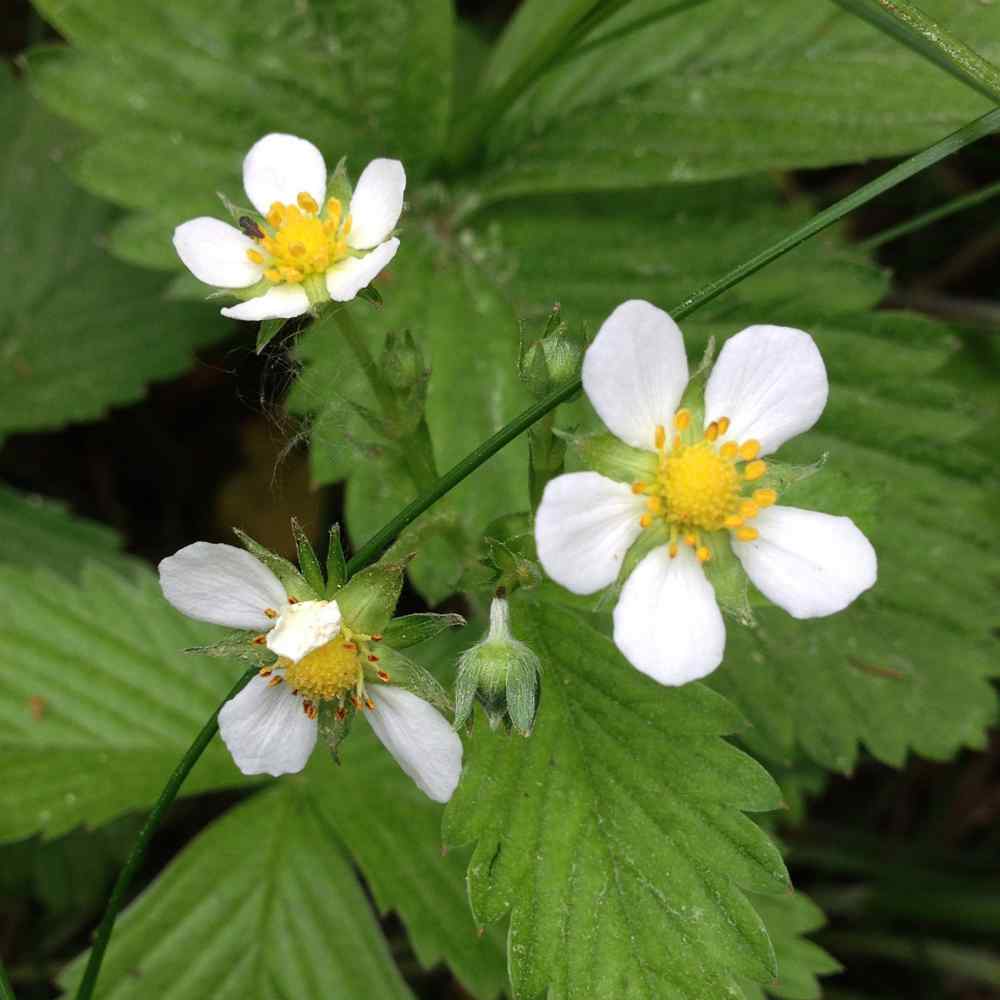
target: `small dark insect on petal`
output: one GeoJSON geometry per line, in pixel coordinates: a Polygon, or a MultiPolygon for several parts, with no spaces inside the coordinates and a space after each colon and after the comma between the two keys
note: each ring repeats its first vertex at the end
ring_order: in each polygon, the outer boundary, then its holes
{"type": "Polygon", "coordinates": [[[265,234],[255,220],[248,216],[242,216],[239,220],[239,226],[245,235],[254,239],[263,239],[265,234]]]}

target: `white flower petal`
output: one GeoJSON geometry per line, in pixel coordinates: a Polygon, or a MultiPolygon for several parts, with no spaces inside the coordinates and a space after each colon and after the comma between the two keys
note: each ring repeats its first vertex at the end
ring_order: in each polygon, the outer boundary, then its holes
{"type": "Polygon", "coordinates": [[[749,542],[733,541],[733,548],[752,582],[772,602],[799,619],[826,616],[843,610],[863,592],[873,586],[877,577],[877,558],[873,546],[851,519],[792,507],[776,506],[761,511],[750,523],[759,531],[759,538],[749,542]]]}
{"type": "Polygon", "coordinates": [[[328,643],[338,635],[341,629],[342,617],[336,601],[318,601],[304,601],[286,605],[279,618],[267,636],[267,647],[277,655],[296,662],[312,651],[328,643]]]}
{"type": "Polygon", "coordinates": [[[287,599],[285,591],[277,577],[263,564],[243,549],[224,544],[197,542],[187,546],[159,563],[160,582],[165,598],[176,608],[188,617],[233,628],[262,631],[269,629],[273,623],[264,613],[267,608],[279,611],[285,607],[287,599]]]}
{"type": "Polygon", "coordinates": [[[317,722],[305,715],[301,698],[293,695],[285,683],[270,687],[268,679],[258,676],[253,678],[241,692],[223,706],[218,716],[220,734],[238,768],[246,775],[266,773],[276,777],[288,773],[296,773],[304,769],[317,739],[317,722]]]}
{"type": "Polygon", "coordinates": [[[399,246],[399,238],[392,238],[360,258],[349,257],[329,269],[326,273],[326,284],[328,292],[334,301],[345,302],[354,299],[360,290],[368,286],[381,272],[394,256],[399,246]]]}
{"type": "Polygon", "coordinates": [[[199,217],[179,225],[174,231],[173,244],[183,263],[198,280],[215,287],[242,288],[255,284],[263,274],[264,266],[252,262],[247,256],[247,251],[257,249],[257,244],[233,226],[212,217],[199,217]]]}
{"type": "Polygon", "coordinates": [[[399,219],[402,209],[406,178],[402,163],[397,160],[380,158],[370,161],[360,176],[351,198],[350,211],[352,223],[348,241],[351,247],[357,249],[369,249],[381,243],[391,234],[399,219]]]}
{"type": "Polygon", "coordinates": [[[271,133],[258,140],[243,159],[243,180],[246,194],[258,212],[265,216],[273,203],[295,204],[299,193],[309,193],[319,206],[324,202],[327,178],[325,161],[320,151],[311,142],[295,136],[281,133],[271,133]]]}
{"type": "Polygon", "coordinates": [[[438,802],[448,802],[458,782],[461,771],[463,750],[461,741],[445,718],[430,704],[409,691],[392,686],[369,686],[367,690],[375,703],[375,710],[364,713],[375,733],[406,773],[427,796],[438,802]]]}
{"type": "Polygon", "coordinates": [[[607,586],[615,580],[627,551],[642,530],[639,520],[646,508],[645,497],[634,495],[628,485],[614,481],[594,472],[580,472],[558,476],[547,484],[535,518],[535,536],[539,558],[547,574],[558,583],[577,594],[590,594],[607,586]]]}
{"type": "Polygon", "coordinates": [[[239,320],[260,321],[275,318],[292,318],[305,313],[309,308],[309,299],[300,285],[282,284],[272,288],[262,295],[250,299],[235,306],[223,308],[220,312],[225,316],[239,320]]]}
{"type": "Polygon", "coordinates": [[[708,380],[705,397],[705,424],[727,416],[731,424],[725,437],[738,442],[755,439],[761,443],[761,455],[773,452],[785,442],[813,426],[825,407],[828,395],[828,381],[824,363],[813,338],[803,331],[786,327],[762,325],[748,327],[728,340],[722,350],[708,380]]]}
{"type": "Polygon", "coordinates": [[[669,315],[646,301],[630,300],[617,307],[603,324],[593,342],[585,353],[582,375],[584,390],[604,424],[620,439],[635,447],[654,450],[656,426],[669,427],[688,380],[688,367],[681,332],[669,315]]]}
{"type": "Polygon", "coordinates": [[[615,642],[623,654],[636,668],[664,685],[677,686],[703,677],[715,670],[722,660],[725,644],[725,628],[713,589],[691,548],[683,544],[672,560],[665,545],[646,556],[626,581],[613,615],[615,642]]]}

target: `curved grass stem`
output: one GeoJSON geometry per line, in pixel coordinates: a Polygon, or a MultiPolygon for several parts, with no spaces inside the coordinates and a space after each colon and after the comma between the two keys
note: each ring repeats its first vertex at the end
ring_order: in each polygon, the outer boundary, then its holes
{"type": "MultiPolygon", "coordinates": [[[[812,218],[809,222],[681,301],[670,312],[677,320],[690,314],[820,232],[844,218],[850,212],[971,143],[1000,130],[1000,108],[995,109],[906,160],[812,218]]],[[[407,506],[363,545],[347,564],[350,575],[375,561],[405,528],[495,454],[578,391],[581,385],[579,378],[529,407],[439,478],[434,486],[407,506]]],[[[186,778],[218,729],[215,711],[176,768],[150,814],[115,885],[75,1000],[90,1000],[123,896],[143,859],[152,834],[186,778]]],[[[255,675],[252,669],[242,676],[225,700],[234,696],[255,675]]]]}

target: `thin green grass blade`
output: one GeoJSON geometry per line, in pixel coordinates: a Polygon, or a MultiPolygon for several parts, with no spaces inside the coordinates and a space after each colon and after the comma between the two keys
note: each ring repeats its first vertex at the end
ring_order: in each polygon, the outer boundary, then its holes
{"type": "Polygon", "coordinates": [[[904,0],[834,0],[840,7],[867,21],[931,61],[993,102],[1000,103],[1000,70],[949,33],[920,10],[904,0]]]}

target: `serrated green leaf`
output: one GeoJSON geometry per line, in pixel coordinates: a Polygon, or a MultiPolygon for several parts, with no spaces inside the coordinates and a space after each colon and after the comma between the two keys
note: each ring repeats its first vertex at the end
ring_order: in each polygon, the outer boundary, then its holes
{"type": "MultiPolygon", "coordinates": [[[[160,1000],[201,1000],[205,997],[318,1000],[327,997],[332,983],[345,996],[369,996],[394,1000],[413,999],[395,966],[366,898],[343,851],[317,815],[307,791],[295,782],[286,782],[258,794],[230,811],[195,838],[154,883],[121,917],[103,967],[100,986],[102,1000],[156,997],[160,1000]]],[[[69,995],[80,981],[84,959],[83,955],[59,979],[64,992],[69,995]]]]}
{"type": "Polygon", "coordinates": [[[176,223],[202,214],[219,215],[216,190],[242,201],[240,170],[242,158],[253,142],[268,132],[294,132],[318,143],[331,167],[346,153],[355,179],[368,160],[378,156],[400,157],[415,176],[442,145],[450,101],[454,13],[446,0],[415,4],[402,0],[386,0],[375,6],[356,0],[283,9],[261,0],[223,0],[208,8],[202,0],[179,0],[166,7],[151,0],[38,0],[36,7],[73,46],[36,49],[28,59],[33,86],[50,109],[99,136],[74,161],[73,172],[86,189],[138,211],[111,235],[114,253],[149,266],[171,268],[178,265],[168,238],[176,223]]]}
{"type": "MultiPolygon", "coordinates": [[[[989,109],[989,102],[907,49],[831,4],[803,4],[798,0],[715,0],[699,5],[677,5],[679,12],[564,64],[541,79],[489,134],[485,187],[490,198],[551,191],[610,190],[726,178],[775,169],[822,166],[906,153],[929,143],[989,109]]],[[[921,5],[947,29],[989,58],[999,56],[1000,13],[962,0],[936,0],[921,5]]],[[[603,24],[594,39],[664,8],[663,0],[636,0],[603,24]]],[[[535,7],[543,20],[551,17],[544,4],[535,7]]]]}
{"type": "Polygon", "coordinates": [[[775,982],[767,985],[766,990],[755,984],[744,985],[745,1000],[762,1000],[768,995],[788,1000],[819,1000],[823,993],[816,977],[831,975],[841,970],[841,964],[804,936],[823,927],[826,921],[824,915],[814,903],[801,893],[776,897],[753,896],[753,903],[763,918],[775,948],[779,971],[775,982]]]}
{"type": "Polygon", "coordinates": [[[476,843],[469,870],[469,897],[478,920],[486,924],[510,911],[509,964],[517,1000],[620,997],[665,1000],[740,997],[736,976],[764,982],[774,977],[774,957],[763,926],[738,887],[765,893],[785,891],[788,877],[772,842],[739,811],[775,808],[778,790],[758,765],[719,737],[739,727],[740,718],[726,701],[712,699],[701,685],[665,690],[627,665],[609,641],[571,612],[541,605],[519,607],[514,630],[543,660],[542,696],[532,738],[491,735],[481,720],[466,759],[462,782],[446,813],[445,838],[452,844],[476,843]]]}
{"type": "Polygon", "coordinates": [[[122,541],[112,529],[96,522],[75,516],[62,503],[31,494],[25,494],[0,484],[0,537],[4,539],[0,562],[30,568],[46,568],[67,576],[76,576],[87,562],[95,561],[120,570],[133,565],[133,560],[122,552],[122,541]]]}
{"type": "Polygon", "coordinates": [[[0,257],[4,262],[0,285],[0,433],[59,428],[70,422],[95,419],[114,406],[142,398],[148,383],[178,375],[192,363],[194,349],[227,336],[232,326],[208,308],[166,300],[163,279],[118,263],[106,254],[104,234],[115,215],[106,205],[76,189],[65,176],[62,164],[76,141],[66,128],[41,110],[5,68],[0,71],[0,120],[6,140],[5,159],[0,175],[0,200],[5,206],[4,226],[0,232],[0,257]]]}
{"type": "MultiPolygon", "coordinates": [[[[16,839],[38,832],[51,838],[81,823],[93,827],[130,809],[146,806],[156,797],[180,757],[241,671],[239,667],[184,655],[183,648],[209,641],[220,631],[183,618],[163,600],[153,574],[138,569],[122,576],[92,562],[84,568],[78,585],[47,571],[32,572],[19,567],[0,566],[0,598],[7,611],[5,640],[16,653],[0,693],[1,749],[16,780],[0,785],[0,840],[16,839]]],[[[184,788],[186,793],[245,782],[218,741],[209,748],[184,788]]]]}
{"type": "Polygon", "coordinates": [[[343,766],[337,770],[312,768],[309,772],[310,794],[317,811],[342,840],[361,869],[381,913],[398,912],[420,964],[428,969],[444,960],[473,995],[481,1000],[493,999],[507,987],[504,932],[495,928],[480,936],[469,912],[464,876],[467,858],[463,851],[443,852],[440,841],[441,807],[424,796],[377,743],[367,724],[357,723],[342,750],[343,766]]]}

